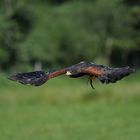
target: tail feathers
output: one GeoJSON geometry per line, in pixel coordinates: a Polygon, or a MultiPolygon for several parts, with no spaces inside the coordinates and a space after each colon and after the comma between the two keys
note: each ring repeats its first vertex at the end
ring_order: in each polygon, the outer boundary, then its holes
{"type": "Polygon", "coordinates": [[[109,72],[108,72],[105,74],[97,78],[103,83],[107,83],[106,84],[110,83],[114,83],[119,80],[120,80],[124,77],[127,76],[132,73],[136,71],[135,70],[130,68],[131,67],[124,67],[122,68],[118,68],[110,69],[109,72]]]}
{"type": "Polygon", "coordinates": [[[43,71],[36,71],[34,72],[24,73],[20,73],[13,75],[8,78],[11,80],[16,81],[22,84],[26,84],[24,85],[28,84],[36,86],[39,86],[45,83],[48,79],[47,77],[48,77],[46,73],[43,71]]]}

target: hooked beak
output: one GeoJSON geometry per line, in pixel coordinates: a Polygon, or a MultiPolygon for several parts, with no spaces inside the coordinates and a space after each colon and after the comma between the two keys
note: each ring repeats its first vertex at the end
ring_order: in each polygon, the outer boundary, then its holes
{"type": "Polygon", "coordinates": [[[69,71],[67,71],[66,74],[67,75],[69,76],[73,74],[69,71]]]}

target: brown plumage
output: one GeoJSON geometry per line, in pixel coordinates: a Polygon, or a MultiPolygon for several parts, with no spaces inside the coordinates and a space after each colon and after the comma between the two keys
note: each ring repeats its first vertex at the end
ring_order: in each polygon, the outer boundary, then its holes
{"type": "Polygon", "coordinates": [[[54,78],[60,75],[65,74],[73,78],[76,78],[87,75],[88,77],[89,75],[89,80],[92,88],[94,88],[92,84],[92,80],[97,79],[101,81],[102,83],[106,83],[106,84],[110,83],[114,83],[119,80],[120,80],[124,77],[134,72],[135,70],[130,68],[129,66],[120,68],[110,68],[102,65],[98,65],[94,63],[90,62],[80,62],[80,63],[58,70],[51,72],[45,73],[47,72],[42,71],[38,71],[26,73],[18,73],[13,75],[9,77],[10,80],[17,81],[23,84],[28,84],[36,86],[39,86],[43,84],[47,81],[52,78],[54,78]]]}

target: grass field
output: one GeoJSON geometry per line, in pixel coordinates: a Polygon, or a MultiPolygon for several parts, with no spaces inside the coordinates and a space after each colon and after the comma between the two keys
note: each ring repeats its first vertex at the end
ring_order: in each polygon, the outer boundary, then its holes
{"type": "Polygon", "coordinates": [[[53,79],[44,85],[38,88],[29,86],[24,86],[7,80],[4,75],[1,75],[0,84],[0,140],[113,140],[140,140],[140,74],[135,74],[132,76],[128,77],[124,80],[120,81],[115,84],[103,85],[98,82],[95,82],[95,90],[92,90],[89,85],[87,85],[85,80],[75,79],[68,79],[64,77],[60,78],[53,79]]]}

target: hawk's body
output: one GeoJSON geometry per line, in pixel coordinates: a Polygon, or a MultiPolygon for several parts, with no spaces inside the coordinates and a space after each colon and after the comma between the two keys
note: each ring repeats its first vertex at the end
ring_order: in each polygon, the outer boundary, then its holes
{"type": "Polygon", "coordinates": [[[110,83],[114,83],[118,80],[120,80],[124,77],[134,72],[134,69],[129,68],[131,67],[114,68],[110,68],[102,65],[98,65],[94,63],[90,62],[81,62],[79,63],[74,65],[58,70],[48,73],[42,71],[38,71],[26,73],[20,73],[13,75],[8,79],[10,79],[14,81],[17,81],[23,84],[30,84],[35,86],[39,86],[43,84],[48,80],[52,78],[56,77],[60,75],[65,74],[73,78],[76,78],[87,75],[88,76],[89,76],[90,81],[92,88],[92,80],[97,78],[98,79],[103,83],[107,83],[106,84],[110,83]]]}

